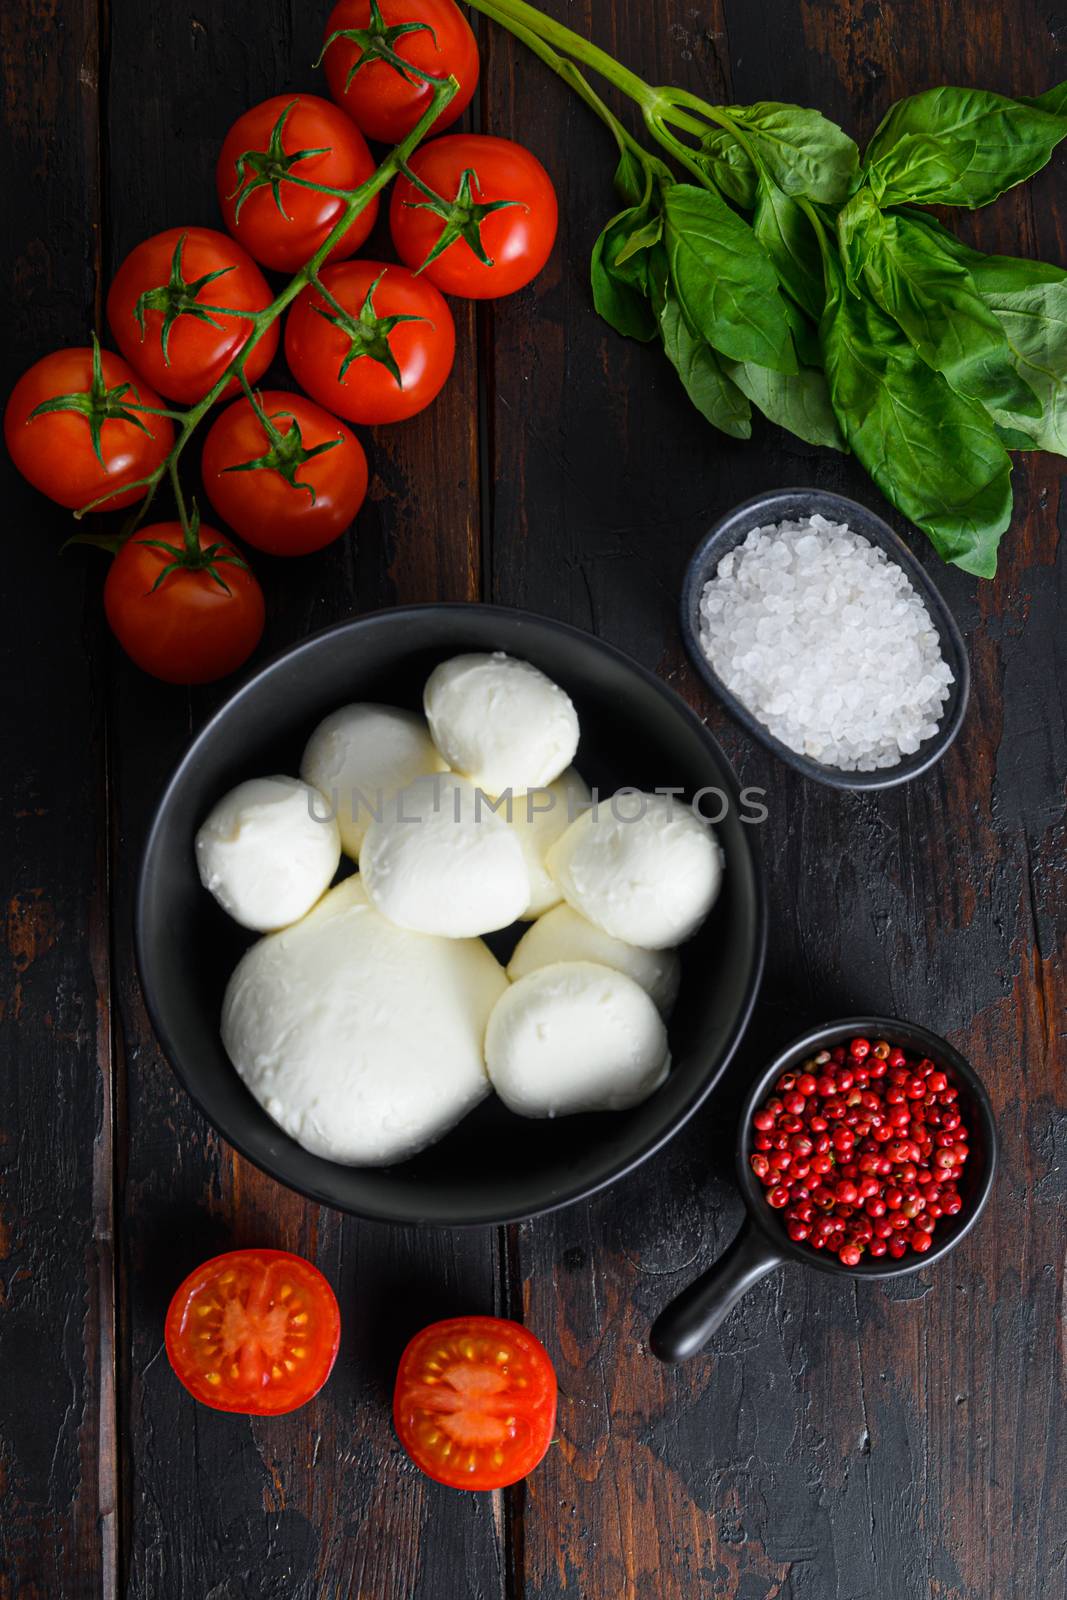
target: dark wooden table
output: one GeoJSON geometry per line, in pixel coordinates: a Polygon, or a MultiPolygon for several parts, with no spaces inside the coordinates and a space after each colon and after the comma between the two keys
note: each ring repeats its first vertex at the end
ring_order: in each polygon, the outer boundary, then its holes
{"type": "MultiPolygon", "coordinates": [[[[661,673],[710,720],[746,780],[770,791],[762,842],[772,907],[769,966],[757,1017],[724,1090],[666,1154],[598,1200],[504,1232],[414,1233],[367,1225],[305,1203],[238,1159],[194,1111],[159,1053],[143,1012],[130,950],[131,890],[147,815],[188,738],[229,690],[171,691],[136,673],[111,644],[101,617],[102,556],[59,548],[70,525],[3,466],[6,756],[0,765],[9,874],[0,1094],[0,1600],[523,1600],[763,1600],[1055,1600],[1065,1588],[1063,1267],[1067,1145],[1062,1045],[1064,1022],[1063,599],[1067,502],[1058,458],[1018,459],[1015,519],[995,582],[981,584],[929,560],[968,636],[976,683],[966,730],[942,767],[904,790],[869,799],[835,794],[790,775],[729,727],[685,667],[674,616],[684,561],[710,518],[759,489],[802,483],[878,499],[857,466],[759,426],[750,445],[710,432],[690,408],[660,354],[616,339],[592,314],[585,262],[611,201],[611,142],[572,96],[507,38],[486,31],[477,125],[530,143],[557,180],[563,209],[557,252],[535,287],[490,309],[456,305],[460,354],[450,387],[427,415],[369,440],[375,485],[355,532],[322,556],[288,565],[261,560],[270,605],[263,657],[325,623],[397,601],[494,598],[597,631],[661,673]],[[950,1035],[987,1078],[1004,1137],[1001,1175],[984,1224],[944,1265],[886,1289],[788,1269],[767,1279],[726,1322],[708,1358],[669,1372],[647,1354],[647,1326],[661,1304],[725,1246],[740,1216],[726,1158],[737,1090],[769,1051],[815,1020],[868,1008],[914,1018],[950,1035]],[[455,1495],[418,1476],[394,1443],[387,1402],[395,1355],[414,1326],[461,1308],[522,1316],[550,1347],[562,1384],[558,1445],[527,1486],[497,1497],[455,1495]],[[292,1417],[258,1424],[200,1410],[178,1389],[162,1350],[162,1311],[184,1271],[208,1253],[255,1241],[312,1256],[339,1289],[347,1320],[339,1368],[319,1401],[292,1417]]],[[[316,87],[311,67],[327,5],[254,0],[6,0],[0,11],[3,92],[2,387],[49,347],[85,342],[113,268],[141,237],[176,222],[216,224],[213,166],[224,131],[246,105],[291,86],[316,87]]],[[[819,106],[864,139],[895,97],[945,80],[1034,95],[1067,74],[1067,11],[1039,0],[898,0],[892,6],[785,0],[551,0],[551,7],[644,71],[730,102],[776,97],[819,106]]],[[[1067,261],[1064,156],[1048,172],[961,227],[983,247],[1067,261]]]]}

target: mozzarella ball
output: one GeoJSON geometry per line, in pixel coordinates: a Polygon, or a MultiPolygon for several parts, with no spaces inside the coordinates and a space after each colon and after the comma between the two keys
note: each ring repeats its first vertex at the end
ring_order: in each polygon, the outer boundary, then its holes
{"type": "Polygon", "coordinates": [[[196,834],[195,851],[201,883],[240,925],[261,932],[281,928],[299,919],[321,898],[336,872],[340,856],[339,829],[321,795],[295,777],[279,776],[250,780],[239,785],[216,804],[196,834]]]}
{"type": "Polygon", "coordinates": [[[524,914],[530,898],[529,874],[519,837],[474,785],[450,773],[418,779],[393,797],[382,820],[370,823],[360,851],[360,870],[367,893],[378,911],[392,922],[411,931],[464,939],[505,927],[524,914]]]}
{"type": "Polygon", "coordinates": [[[590,790],[573,766],[567,769],[554,783],[515,796],[506,814],[509,824],[514,828],[523,850],[530,878],[531,894],[525,917],[535,918],[559,903],[562,893],[546,867],[547,851],[591,801],[590,790]]]}
{"type": "Polygon", "coordinates": [[[439,665],[431,675],[424,690],[424,706],[433,740],[449,766],[495,797],[509,790],[516,794],[551,784],[570,765],[578,745],[579,729],[575,708],[565,692],[531,664],[499,652],[492,654],[465,654],[439,665]]]}
{"type": "Polygon", "coordinates": [[[512,1112],[531,1117],[548,1117],[586,1111],[622,1110],[643,1102],[666,1079],[670,1062],[666,1030],[657,1009],[643,989],[627,975],[596,962],[563,962],[543,967],[520,979],[499,999],[490,1017],[486,1037],[486,1064],[494,1088],[512,1112]]]}
{"type": "Polygon", "coordinates": [[[326,717],[313,732],[305,749],[301,765],[301,776],[326,796],[336,813],[344,852],[355,861],[368,825],[396,791],[420,776],[444,770],[445,764],[431,739],[424,719],[416,713],[388,706],[366,703],[345,706],[326,717]]]}
{"type": "Polygon", "coordinates": [[[723,866],[721,849],[711,828],[689,807],[668,796],[627,791],[579,817],[549,851],[547,864],[567,903],[604,932],[625,942],[654,950],[670,948],[689,938],[708,914],[720,891],[723,866]]]}
{"type": "Polygon", "coordinates": [[[508,976],[513,982],[538,969],[560,962],[594,962],[624,973],[640,985],[651,998],[663,1016],[668,1017],[677,997],[680,979],[680,961],[675,950],[652,950],[627,943],[604,933],[565,903],[555,907],[535,921],[516,946],[507,969],[508,976]]]}
{"type": "Polygon", "coordinates": [[[491,952],[479,941],[435,940],[396,929],[373,910],[357,877],[341,882],[301,923],[260,940],[243,956],[226,989],[222,1020],[223,1043],[242,1080],[276,1124],[311,1153],[348,1165],[384,1165],[405,1159],[441,1137],[489,1092],[483,1049],[487,1019],[508,982],[491,952]]]}

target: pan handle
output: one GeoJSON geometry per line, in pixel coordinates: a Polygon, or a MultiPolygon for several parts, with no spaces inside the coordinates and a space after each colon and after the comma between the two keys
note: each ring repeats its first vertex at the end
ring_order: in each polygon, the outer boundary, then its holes
{"type": "Polygon", "coordinates": [[[784,1262],[785,1257],[747,1218],[742,1229],[726,1252],[718,1261],[664,1308],[652,1327],[649,1340],[652,1353],[664,1363],[675,1364],[691,1359],[703,1348],[741,1297],[769,1272],[784,1262]]]}

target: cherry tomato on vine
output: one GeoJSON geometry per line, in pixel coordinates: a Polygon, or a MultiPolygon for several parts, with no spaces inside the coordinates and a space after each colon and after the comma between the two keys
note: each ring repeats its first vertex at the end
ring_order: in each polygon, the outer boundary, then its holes
{"type": "Polygon", "coordinates": [[[520,1324],[492,1317],[470,1316],[439,1322],[422,1329],[409,1343],[399,1365],[394,1396],[394,1422],[399,1440],[414,1463],[431,1478],[450,1487],[484,1490],[508,1486],[526,1476],[543,1459],[554,1434],[558,1385],[550,1359],[540,1342],[520,1324]]]}
{"type": "MultiPolygon", "coordinates": [[[[309,94],[274,96],[244,113],[228,132],[219,157],[216,178],[219,201],[226,227],[254,259],[270,269],[296,273],[321,246],[342,215],[346,204],[341,198],[300,186],[306,182],[344,190],[354,190],[373,174],[376,164],[359,129],[333,103],[309,94]]],[[[378,199],[376,195],[357,215],[327,259],[337,259],[354,254],[370,233],[378,213],[378,199]]]]}
{"type": "Polygon", "coordinates": [[[394,264],[361,260],[327,268],[320,276],[333,305],[310,286],[299,295],[288,315],[285,337],[286,359],[299,384],[320,403],[352,421],[370,424],[400,421],[424,409],[441,390],[451,370],[455,349],[454,323],[446,302],[433,285],[394,264]]]}
{"type": "Polygon", "coordinates": [[[557,196],[547,172],[530,152],[505,138],[459,134],[430,141],[416,149],[408,165],[425,190],[400,175],[393,190],[389,220],[394,244],[402,260],[447,294],[480,299],[508,295],[531,281],[547,262],[555,239],[558,219],[557,196]]]}
{"type": "Polygon", "coordinates": [[[368,481],[367,460],[360,442],[346,425],[314,403],[295,393],[264,391],[256,396],[266,424],[247,398],[238,399],[215,419],[204,443],[201,469],[207,494],[218,515],[252,546],[275,555],[301,555],[321,548],[340,536],[352,522],[365,497],[368,481]]]}
{"type": "MultiPolygon", "coordinates": [[[[184,404],[195,404],[211,389],[251,335],[251,319],[227,311],[255,313],[269,306],[273,297],[264,277],[245,250],[227,235],[209,228],[171,228],[143,242],[126,257],[112,283],[107,302],[108,321],[121,351],[134,370],[162,394],[184,404]]],[[[252,384],[263,374],[276,352],[279,336],[277,322],[268,327],[246,359],[246,375],[252,384]]],[[[232,379],[225,392],[234,393],[238,382],[232,379]]]]}
{"type": "Polygon", "coordinates": [[[95,510],[120,509],[137,501],[145,489],[121,487],[150,476],[163,464],[173,443],[174,430],[168,418],[143,414],[137,405],[160,409],[164,401],[118,356],[95,345],[91,347],[70,348],[45,355],[21,376],[9,397],[4,416],[5,443],[16,467],[34,487],[61,505],[77,510],[104,496],[110,497],[95,510]]]}
{"type": "Polygon", "coordinates": [[[288,1413],[307,1403],[323,1387],[334,1365],[340,1341],[340,1312],[334,1292],[321,1272],[305,1259],[285,1251],[248,1249],[225,1253],[202,1264],[185,1279],[171,1301],[165,1324],[165,1344],[170,1362],[181,1383],[197,1401],[221,1411],[264,1416],[288,1413]]]}
{"type": "Polygon", "coordinates": [[[116,552],[104,588],[105,615],[114,635],[137,666],[169,683],[196,684],[212,682],[238,669],[257,646],[264,627],[265,609],[261,586],[232,545],[211,527],[199,526],[194,515],[190,551],[179,522],[159,523],[140,529],[116,552]]]}
{"type": "Polygon", "coordinates": [[[434,122],[435,133],[454,122],[470,102],[479,74],[479,54],[474,34],[454,0],[340,0],[329,16],[324,37],[325,68],[331,95],[368,137],[390,145],[403,141],[429,107],[433,87],[425,79],[455,77],[460,89],[434,122]]]}

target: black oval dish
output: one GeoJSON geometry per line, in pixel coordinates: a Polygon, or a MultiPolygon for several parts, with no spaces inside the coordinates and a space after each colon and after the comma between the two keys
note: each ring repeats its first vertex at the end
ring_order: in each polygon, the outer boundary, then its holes
{"type": "Polygon", "coordinates": [[[690,1359],[703,1348],[742,1295],[770,1270],[789,1262],[849,1277],[883,1278],[903,1276],[936,1264],[974,1228],[988,1200],[996,1167],[997,1139],[991,1104],[983,1084],[968,1062],[948,1042],[921,1026],[887,1018],[863,1017],[832,1022],[791,1043],[753,1084],[740,1115],[736,1159],[736,1177],[748,1215],[737,1238],[721,1258],[663,1310],[652,1329],[649,1346],[659,1359],[671,1364],[690,1359]],[[929,1252],[885,1265],[886,1258],[865,1258],[853,1268],[790,1239],[780,1215],[767,1204],[764,1187],[751,1169],[752,1116],[780,1074],[792,1070],[818,1052],[846,1043],[854,1037],[882,1038],[929,1058],[948,1071],[966,1107],[970,1150],[960,1187],[963,1207],[956,1217],[940,1219],[929,1252]]]}
{"type": "Polygon", "coordinates": [[[748,1022],[762,970],[765,935],[763,892],[750,826],[741,822],[733,770],[713,737],[669,686],[612,646],[571,627],[517,610],[459,603],[382,611],[320,633],[274,660],[236,692],[193,742],[163,795],[144,852],[136,911],[137,958],[146,1004],[158,1037],[177,1075],[209,1121],[239,1151],[275,1178],[317,1201],[370,1218],[404,1223],[501,1224],[561,1206],[597,1191],[651,1156],[689,1119],[719,1081],[748,1022]],[[237,782],[258,775],[297,772],[306,739],[323,715],[348,702],[366,700],[421,709],[424,681],[437,663],[461,652],[503,650],[534,663],[569,691],[583,730],[575,764],[604,797],[623,786],[679,785],[690,795],[708,786],[729,795],[729,815],[716,827],[727,859],[721,896],[702,929],[684,949],[682,991],[670,1028],[673,1068],[668,1080],[647,1103],[628,1111],[537,1121],[515,1116],[492,1096],[431,1149],[390,1168],[349,1168],[310,1154],[279,1129],[245,1087],[224,1052],[218,1029],[226,980],[252,937],[229,920],[200,885],[194,858],[195,831],[214,803],[237,782]]]}
{"type": "Polygon", "coordinates": [[[927,574],[889,525],[869,509],[845,497],[817,489],[788,489],[753,498],[734,508],[714,525],[695,551],[687,570],[681,601],[681,626],[686,648],[697,671],[741,727],[789,765],[817,781],[839,789],[883,789],[905,783],[930,769],[944,754],[958,734],[966,712],[970,686],[970,667],[965,643],[949,607],[927,574]],[[937,734],[895,767],[868,772],[848,772],[829,767],[791,749],[771,733],[720,679],[701,648],[699,605],[705,585],[714,576],[721,558],[738,546],[753,529],[817,514],[845,524],[883,549],[906,573],[925,603],[940,637],[942,653],[955,676],[937,734]]]}

